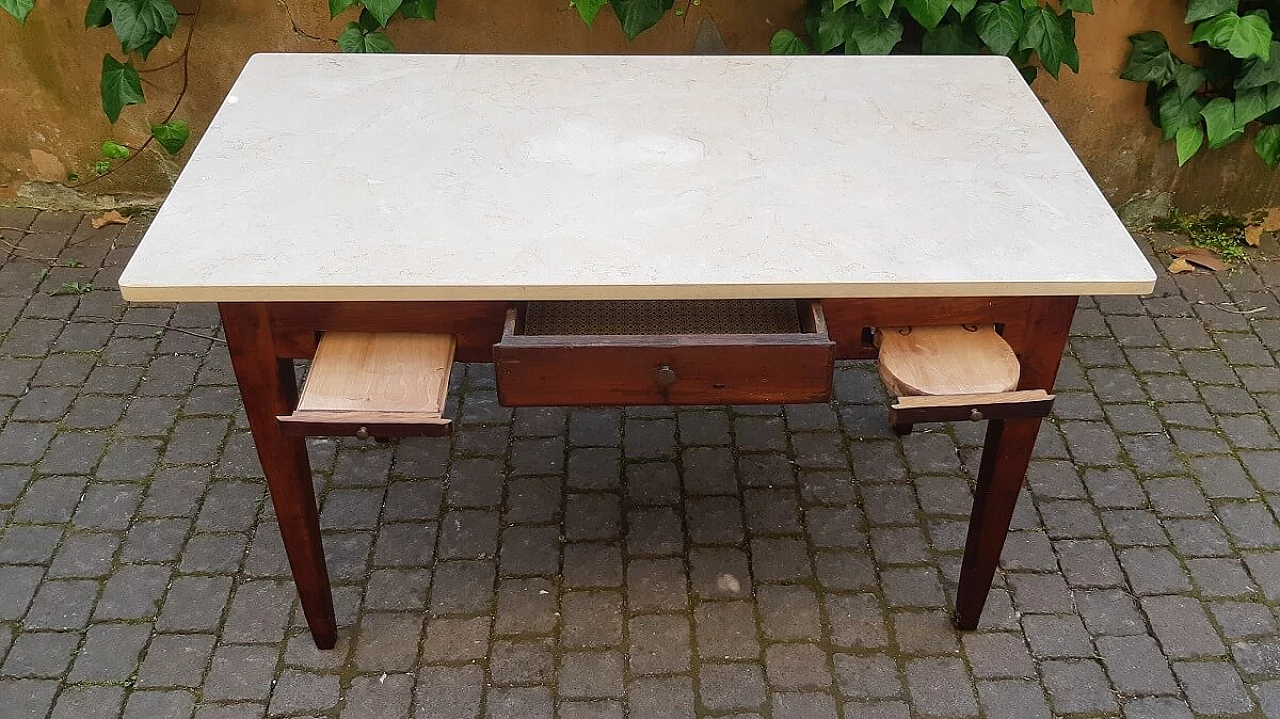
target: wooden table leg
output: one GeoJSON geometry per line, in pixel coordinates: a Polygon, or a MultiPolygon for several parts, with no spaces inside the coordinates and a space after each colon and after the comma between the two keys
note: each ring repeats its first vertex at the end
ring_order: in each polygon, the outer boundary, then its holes
{"type": "Polygon", "coordinates": [[[987,599],[1041,422],[1039,417],[989,421],[973,504],[957,593],[955,622],[959,629],[968,630],[976,628],[987,599]]]}
{"type": "Polygon", "coordinates": [[[277,358],[267,308],[261,303],[221,303],[219,307],[232,362],[258,454],[268,485],[284,545],[300,600],[316,646],[322,649],[331,649],[336,641],[336,620],[321,538],[317,507],[304,438],[284,436],[279,430],[277,416],[292,413],[297,401],[297,386],[292,360],[277,358]]]}
{"type": "MultiPolygon", "coordinates": [[[[957,593],[955,622],[959,629],[969,630],[977,628],[993,580],[1019,494],[1024,481],[1041,423],[1041,418],[989,420],[981,461],[957,593]]],[[[1025,315],[1006,324],[1004,336],[1018,355],[1021,367],[1019,389],[1052,389],[1067,340],[1077,301],[1075,297],[1027,298],[1025,315]]]]}

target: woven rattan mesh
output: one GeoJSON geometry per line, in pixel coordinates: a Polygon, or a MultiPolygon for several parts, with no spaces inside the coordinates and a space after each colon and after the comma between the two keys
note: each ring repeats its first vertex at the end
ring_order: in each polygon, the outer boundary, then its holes
{"type": "Polygon", "coordinates": [[[797,333],[801,331],[798,303],[793,300],[630,300],[624,301],[531,302],[527,306],[523,335],[664,335],[687,334],[770,334],[797,333]]]}

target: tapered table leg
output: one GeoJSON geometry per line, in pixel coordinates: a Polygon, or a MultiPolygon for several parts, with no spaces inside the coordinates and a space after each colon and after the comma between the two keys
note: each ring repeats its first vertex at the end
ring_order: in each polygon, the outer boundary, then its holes
{"type": "Polygon", "coordinates": [[[266,305],[256,303],[221,303],[219,307],[232,362],[258,454],[270,492],[284,545],[303,610],[316,645],[322,649],[332,648],[336,641],[336,623],[328,574],[321,539],[317,508],[304,438],[284,436],[279,430],[277,416],[292,413],[297,401],[297,386],[292,360],[277,358],[266,305]]]}
{"type": "MultiPolygon", "coordinates": [[[[1040,417],[989,421],[986,434],[957,592],[955,623],[960,630],[977,628],[989,592],[1020,491],[1025,479],[1041,422],[1040,417]]],[[[1074,297],[1026,298],[1024,304],[1025,314],[1006,323],[1004,336],[1018,356],[1021,368],[1019,389],[1043,389],[1051,393],[1064,351],[1078,298],[1074,297]]]]}
{"type": "Polygon", "coordinates": [[[957,592],[955,621],[958,628],[968,630],[976,628],[987,599],[1041,422],[1040,418],[989,420],[957,592]]]}

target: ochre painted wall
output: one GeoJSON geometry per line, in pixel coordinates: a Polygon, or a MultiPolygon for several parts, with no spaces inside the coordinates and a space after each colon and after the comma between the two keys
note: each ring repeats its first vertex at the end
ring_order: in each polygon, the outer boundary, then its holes
{"type": "MultiPolygon", "coordinates": [[[[1095,0],[1097,14],[1078,19],[1082,66],[1079,76],[1065,71],[1060,82],[1039,79],[1034,88],[1109,198],[1117,206],[1142,193],[1172,192],[1182,207],[1218,206],[1241,210],[1280,204],[1280,173],[1269,170],[1253,155],[1250,141],[1198,157],[1182,170],[1146,116],[1142,86],[1116,78],[1127,55],[1129,33],[1158,28],[1172,38],[1186,38],[1182,0],[1095,0]]],[[[0,202],[56,203],[69,201],[69,196],[51,194],[42,182],[63,182],[71,172],[88,178],[101,141],[110,138],[136,146],[146,137],[148,123],[164,118],[182,81],[179,64],[144,75],[148,104],[127,109],[113,129],[98,106],[98,80],[103,53],[120,50],[111,31],[83,29],[83,0],[39,0],[25,27],[0,16],[0,192],[0,202]]],[[[769,39],[778,28],[800,28],[805,0],[703,0],[683,18],[669,14],[659,25],[628,44],[607,8],[592,28],[586,28],[565,0],[505,0],[483,3],[466,0],[440,0],[438,21],[396,21],[390,35],[405,52],[690,53],[703,21],[711,18],[730,53],[766,53],[769,39]]],[[[349,17],[330,22],[324,0],[204,0],[189,54],[190,83],[176,116],[190,121],[196,139],[249,55],[267,51],[337,51],[333,39],[349,17]]],[[[157,197],[169,187],[190,147],[175,160],[160,151],[146,152],[117,173],[81,188],[86,195],[128,193],[157,197]]],[[[165,41],[142,67],[159,67],[174,60],[190,27],[185,18],[173,41],[165,41]]],[[[190,10],[197,0],[178,0],[181,9],[190,10]]]]}

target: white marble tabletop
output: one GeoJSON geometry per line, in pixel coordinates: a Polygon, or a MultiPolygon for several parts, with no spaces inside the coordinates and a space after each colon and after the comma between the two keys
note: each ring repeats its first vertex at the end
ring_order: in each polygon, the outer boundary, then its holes
{"type": "Polygon", "coordinates": [[[120,279],[125,299],[140,301],[735,298],[1139,294],[1153,288],[1154,272],[1011,62],[1001,57],[689,57],[271,54],[250,59],[120,279]]]}

